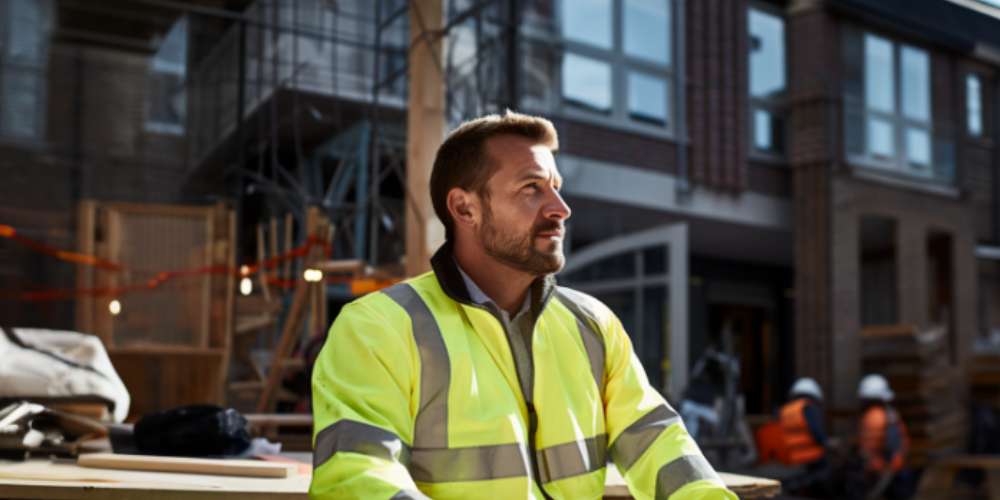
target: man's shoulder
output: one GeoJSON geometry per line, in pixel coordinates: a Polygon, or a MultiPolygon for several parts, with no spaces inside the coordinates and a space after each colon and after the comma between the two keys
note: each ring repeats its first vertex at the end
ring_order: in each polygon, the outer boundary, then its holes
{"type": "Polygon", "coordinates": [[[575,313],[584,315],[590,320],[596,322],[601,325],[605,324],[609,318],[613,316],[612,311],[602,302],[598,299],[584,292],[563,286],[557,286],[554,293],[556,298],[569,309],[575,313]]]}

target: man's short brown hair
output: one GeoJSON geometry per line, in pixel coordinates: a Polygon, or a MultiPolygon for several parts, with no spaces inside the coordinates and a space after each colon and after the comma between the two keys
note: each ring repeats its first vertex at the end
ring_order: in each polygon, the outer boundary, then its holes
{"type": "Polygon", "coordinates": [[[498,163],[488,156],[485,146],[487,139],[502,135],[515,135],[525,137],[547,146],[554,152],[558,149],[558,136],[552,123],[544,118],[508,111],[502,115],[490,114],[465,122],[451,132],[437,151],[430,179],[430,194],[435,213],[445,226],[447,238],[451,239],[453,235],[453,223],[447,207],[447,197],[450,190],[455,187],[476,192],[485,197],[487,183],[498,167],[498,163]]]}

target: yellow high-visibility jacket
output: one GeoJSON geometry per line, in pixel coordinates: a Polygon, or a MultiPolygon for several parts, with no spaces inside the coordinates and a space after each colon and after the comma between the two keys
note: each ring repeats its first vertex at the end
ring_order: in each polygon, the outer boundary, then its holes
{"type": "Polygon", "coordinates": [[[595,499],[602,497],[609,454],[622,473],[631,492],[637,499],[736,499],[735,495],[726,489],[684,427],[678,415],[649,383],[621,323],[605,305],[587,295],[554,285],[552,277],[536,282],[532,289],[531,313],[535,319],[530,352],[530,380],[521,380],[508,336],[496,310],[472,302],[447,244],[432,259],[434,271],[361,298],[345,306],[334,323],[313,371],[314,469],[310,492],[311,498],[489,498],[500,499],[537,498],[595,499]]]}

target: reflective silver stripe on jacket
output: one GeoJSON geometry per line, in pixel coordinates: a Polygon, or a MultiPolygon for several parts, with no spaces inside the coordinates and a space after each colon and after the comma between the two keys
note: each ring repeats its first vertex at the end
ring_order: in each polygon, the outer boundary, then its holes
{"type": "Polygon", "coordinates": [[[610,451],[613,459],[623,474],[634,464],[665,429],[681,420],[678,414],[668,406],[664,404],[656,407],[640,418],[623,431],[612,444],[610,451]]]}
{"type": "Polygon", "coordinates": [[[517,443],[458,448],[426,449],[416,448],[412,450],[410,473],[415,481],[431,483],[438,482],[471,481],[527,476],[524,454],[524,446],[517,443]]]}
{"type": "MultiPolygon", "coordinates": [[[[408,470],[415,481],[427,483],[485,480],[528,476],[526,453],[526,446],[518,443],[456,448],[448,448],[447,419],[447,399],[450,380],[450,360],[438,325],[432,313],[418,293],[408,284],[402,283],[382,291],[403,308],[411,318],[414,338],[421,360],[420,404],[414,428],[414,446],[409,451],[408,470]]],[[[604,467],[606,462],[607,436],[602,435],[577,442],[565,443],[537,451],[536,457],[539,461],[542,483],[591,472],[604,467]]],[[[603,381],[604,353],[603,343],[586,321],[578,319],[578,325],[595,372],[595,379],[603,381]]]]}
{"type": "Polygon", "coordinates": [[[578,302],[581,297],[574,297],[580,293],[569,289],[558,287],[555,292],[556,296],[560,301],[576,318],[577,327],[579,331],[588,356],[591,369],[596,384],[603,395],[604,387],[605,349],[603,338],[597,329],[596,318],[584,311],[578,302]]]}
{"type": "Polygon", "coordinates": [[[597,436],[548,447],[537,451],[537,457],[539,468],[540,482],[546,483],[599,470],[605,467],[607,460],[607,434],[602,434],[597,436]]]}
{"type": "Polygon", "coordinates": [[[397,435],[379,427],[364,423],[346,419],[338,421],[319,432],[316,438],[313,461],[314,468],[318,468],[338,452],[352,452],[394,461],[405,464],[409,462],[410,450],[397,435]]]}
{"type": "Polygon", "coordinates": [[[415,290],[408,283],[400,283],[382,291],[403,308],[411,318],[413,335],[420,357],[420,400],[414,427],[414,448],[448,448],[448,431],[447,426],[448,414],[447,403],[450,381],[450,363],[447,350],[437,323],[430,310],[415,290]]]}
{"type": "Polygon", "coordinates": [[[721,482],[720,478],[704,457],[700,455],[684,455],[661,467],[657,473],[655,491],[657,500],[668,500],[671,495],[687,484],[696,481],[706,479],[713,479],[721,482]]]}
{"type": "Polygon", "coordinates": [[[400,490],[389,499],[392,500],[430,500],[430,498],[419,491],[409,490],[400,490]]]}

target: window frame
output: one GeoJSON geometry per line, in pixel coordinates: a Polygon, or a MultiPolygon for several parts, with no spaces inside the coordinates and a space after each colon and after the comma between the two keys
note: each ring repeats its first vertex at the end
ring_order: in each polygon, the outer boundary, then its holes
{"type": "Polygon", "coordinates": [[[787,21],[784,10],[776,5],[759,1],[751,1],[746,8],[747,21],[745,33],[747,50],[746,55],[747,78],[746,82],[747,110],[747,124],[748,158],[753,160],[777,164],[787,164],[788,148],[791,139],[787,118],[790,74],[788,60],[788,38],[787,21]],[[759,97],[752,95],[752,70],[751,65],[752,39],[749,22],[752,9],[776,17],[782,21],[782,45],[785,52],[783,69],[785,85],[784,89],[780,94],[770,97],[759,97]],[[766,150],[756,147],[756,127],[755,114],[757,110],[768,111],[772,117],[780,116],[785,124],[781,133],[781,138],[783,142],[781,150],[766,150]]]}
{"type": "Polygon", "coordinates": [[[55,23],[56,9],[51,0],[31,0],[39,6],[41,17],[37,27],[40,32],[39,60],[21,60],[6,55],[12,43],[9,38],[14,31],[9,24],[15,20],[11,10],[12,3],[8,1],[0,1],[0,142],[19,144],[37,148],[47,140],[47,124],[48,59],[51,30],[55,23]],[[10,132],[3,116],[3,109],[6,95],[5,86],[5,76],[8,71],[31,73],[38,77],[34,90],[34,112],[35,116],[33,133],[29,136],[16,135],[10,132]]]}
{"type": "MultiPolygon", "coordinates": [[[[544,100],[521,97],[521,104],[525,109],[575,120],[580,122],[623,130],[661,138],[677,139],[678,121],[685,118],[679,116],[677,102],[684,97],[676,70],[678,51],[677,24],[683,21],[677,18],[677,2],[682,0],[661,0],[667,4],[669,53],[667,64],[661,64],[626,54],[624,46],[625,0],[610,0],[612,17],[611,48],[607,49],[566,38],[562,35],[562,5],[566,0],[552,0],[553,11],[550,23],[525,23],[518,29],[523,42],[536,46],[522,52],[532,52],[539,46],[543,54],[551,55],[550,82],[551,91],[544,100]],[[575,104],[563,95],[563,57],[567,54],[573,54],[607,64],[610,69],[610,110],[606,113],[575,104]],[[629,110],[628,76],[631,71],[665,80],[666,125],[659,125],[631,117],[629,110]]],[[[522,59],[522,66],[528,63],[522,59]]]]}
{"type": "MultiPolygon", "coordinates": [[[[184,50],[184,62],[180,64],[170,64],[160,68],[156,68],[156,58],[159,54],[159,49],[149,60],[147,75],[146,95],[144,105],[144,112],[143,128],[144,132],[151,134],[177,136],[185,136],[190,128],[188,110],[190,97],[188,93],[187,82],[188,74],[191,70],[189,63],[191,20],[189,16],[182,15],[171,26],[167,31],[163,39],[163,44],[178,26],[183,22],[184,50]],[[160,121],[153,117],[153,97],[154,80],[167,76],[178,78],[184,88],[185,109],[179,123],[160,121]]],[[[216,99],[214,105],[221,105],[221,101],[216,99]]],[[[169,97],[162,95],[157,97],[169,97]]]]}
{"type": "MultiPolygon", "coordinates": [[[[934,59],[932,50],[880,31],[856,26],[849,26],[844,37],[857,36],[861,44],[860,60],[852,62],[859,67],[859,95],[854,96],[845,91],[843,95],[845,110],[852,109],[860,110],[863,146],[863,152],[859,154],[848,151],[846,137],[844,143],[844,155],[849,164],[892,176],[897,176],[907,179],[946,185],[954,184],[954,171],[950,178],[941,178],[938,173],[938,147],[936,133],[940,125],[935,123],[934,104],[935,99],[933,83],[934,59]],[[892,46],[893,98],[893,112],[888,112],[869,108],[866,84],[867,53],[865,49],[865,40],[869,35],[886,41],[892,46]],[[928,118],[924,121],[907,116],[903,109],[903,69],[902,54],[905,48],[918,51],[927,57],[927,78],[928,118]],[[892,142],[894,149],[893,157],[884,159],[873,153],[869,132],[869,122],[873,117],[890,122],[893,130],[892,142]],[[918,164],[911,162],[907,142],[907,131],[912,128],[920,129],[927,134],[929,153],[928,164],[922,168],[918,164]]],[[[845,111],[844,134],[851,124],[845,111]]],[[[850,56],[845,49],[845,58],[850,56]]]]}
{"type": "Polygon", "coordinates": [[[966,137],[976,140],[985,140],[989,138],[989,131],[987,125],[986,86],[989,80],[976,70],[968,70],[964,72],[963,86],[964,106],[964,125],[963,127],[966,137]],[[969,84],[971,79],[975,79],[978,83],[979,117],[979,124],[980,130],[976,132],[971,131],[971,117],[969,105],[969,84]]]}

